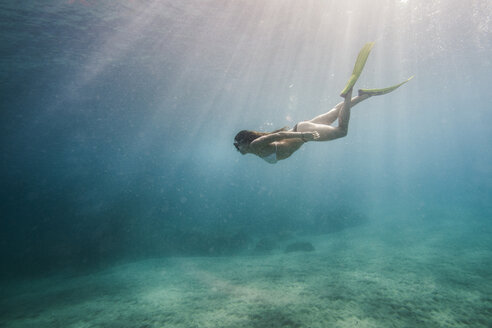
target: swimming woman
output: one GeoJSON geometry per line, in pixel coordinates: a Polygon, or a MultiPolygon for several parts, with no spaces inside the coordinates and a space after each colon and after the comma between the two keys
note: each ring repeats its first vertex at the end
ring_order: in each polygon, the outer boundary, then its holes
{"type": "Polygon", "coordinates": [[[268,162],[272,164],[289,157],[305,143],[309,141],[328,141],[343,137],[347,135],[350,116],[350,109],[362,101],[376,95],[382,95],[393,91],[414,77],[413,76],[407,80],[399,84],[383,89],[359,89],[358,96],[352,97],[352,89],[360,75],[374,43],[374,42],[366,44],[360,51],[352,74],[347,84],[340,94],[345,100],[338,104],[331,110],[308,121],[303,121],[296,124],[292,129],[288,130],[286,128],[270,132],[261,132],[245,130],[240,131],[235,137],[234,145],[239,152],[244,155],[250,153],[258,156],[268,162]],[[335,127],[330,125],[338,119],[338,126],[335,127]]]}

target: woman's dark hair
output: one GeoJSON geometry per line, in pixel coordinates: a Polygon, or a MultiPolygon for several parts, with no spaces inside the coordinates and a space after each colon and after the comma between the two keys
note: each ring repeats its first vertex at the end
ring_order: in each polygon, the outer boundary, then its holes
{"type": "Polygon", "coordinates": [[[262,132],[246,130],[243,130],[238,133],[237,134],[234,139],[234,146],[239,150],[238,146],[241,144],[249,144],[254,140],[262,136],[263,136],[287,130],[289,128],[285,127],[271,132],[262,132]]]}

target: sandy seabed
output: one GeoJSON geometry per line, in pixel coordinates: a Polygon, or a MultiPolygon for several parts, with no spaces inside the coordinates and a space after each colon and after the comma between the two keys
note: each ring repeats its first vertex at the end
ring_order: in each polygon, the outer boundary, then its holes
{"type": "Polygon", "coordinates": [[[475,232],[458,225],[393,229],[394,233],[383,232],[373,225],[320,236],[300,238],[313,243],[315,252],[283,253],[281,248],[269,254],[225,257],[161,258],[129,263],[84,275],[59,275],[54,277],[20,282],[10,282],[2,287],[0,327],[67,327],[74,328],[97,327],[135,327],[139,328],[162,327],[369,327],[492,327],[492,244],[490,231],[479,229],[475,232]]]}

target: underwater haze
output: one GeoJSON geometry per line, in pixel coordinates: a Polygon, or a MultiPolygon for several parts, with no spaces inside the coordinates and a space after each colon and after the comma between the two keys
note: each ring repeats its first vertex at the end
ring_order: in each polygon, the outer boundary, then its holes
{"type": "Polygon", "coordinates": [[[492,80],[492,3],[487,0],[348,0],[158,0],[81,0],[39,1],[5,1],[0,4],[0,182],[0,326],[15,327],[492,327],[492,108],[490,99],[492,80]],[[328,142],[309,142],[289,158],[272,165],[251,154],[241,155],[232,144],[238,130],[272,131],[325,113],[342,100],[339,95],[350,76],[360,48],[373,40],[375,44],[355,88],[382,88],[416,76],[395,92],[369,99],[353,108],[347,137],[328,142]]]}

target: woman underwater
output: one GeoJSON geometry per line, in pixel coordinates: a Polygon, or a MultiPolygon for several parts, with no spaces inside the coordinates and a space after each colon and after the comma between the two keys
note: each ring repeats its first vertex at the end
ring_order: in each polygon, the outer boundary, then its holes
{"type": "Polygon", "coordinates": [[[360,89],[357,96],[352,98],[352,89],[360,75],[374,43],[375,42],[371,42],[364,45],[357,58],[353,72],[347,84],[340,94],[345,100],[338,104],[331,110],[308,121],[304,121],[297,123],[291,130],[282,129],[271,132],[261,132],[245,130],[240,131],[235,137],[234,145],[241,154],[254,154],[272,164],[289,157],[305,143],[309,141],[328,141],[343,137],[347,135],[350,116],[350,109],[362,101],[376,95],[382,95],[393,91],[414,77],[413,76],[407,80],[399,84],[383,89],[360,89]],[[336,127],[330,125],[338,118],[338,126],[336,127]]]}

